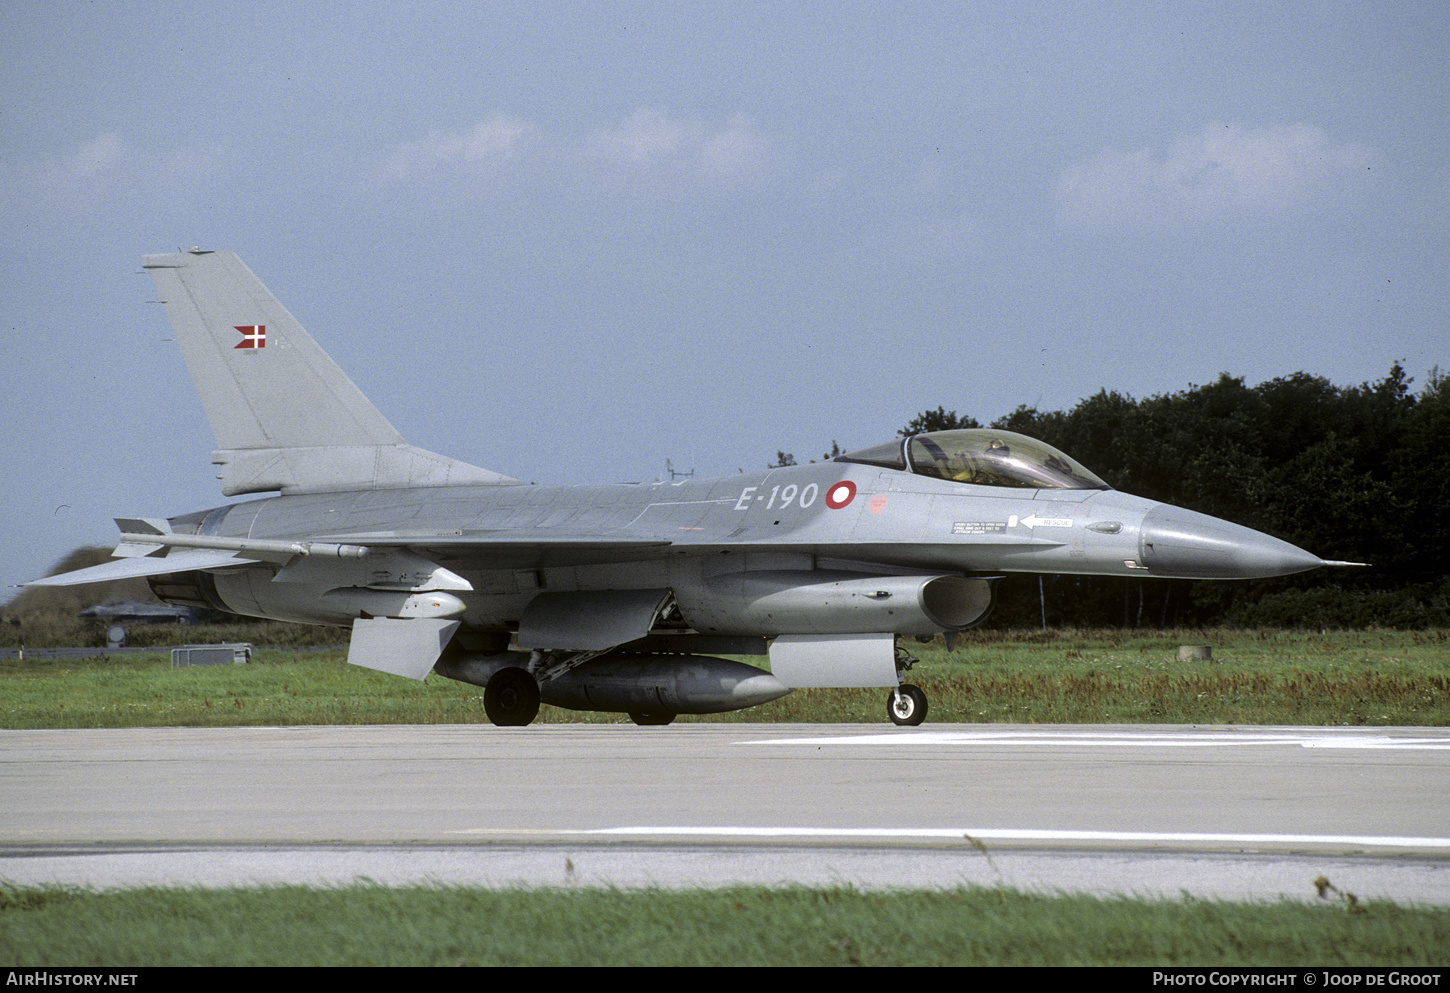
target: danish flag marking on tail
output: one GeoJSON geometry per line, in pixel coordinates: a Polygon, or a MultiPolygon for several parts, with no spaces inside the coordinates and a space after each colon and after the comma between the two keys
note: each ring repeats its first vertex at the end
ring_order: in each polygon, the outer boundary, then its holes
{"type": "Polygon", "coordinates": [[[258,349],[265,348],[266,342],[266,325],[250,325],[248,326],[234,326],[243,336],[242,341],[235,345],[233,349],[258,349]]]}

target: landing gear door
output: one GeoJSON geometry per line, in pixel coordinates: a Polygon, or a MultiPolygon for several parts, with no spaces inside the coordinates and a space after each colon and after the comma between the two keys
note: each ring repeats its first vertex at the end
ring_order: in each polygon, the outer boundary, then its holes
{"type": "Polygon", "coordinates": [[[658,618],[667,613],[673,602],[673,595],[670,589],[644,589],[542,593],[529,602],[520,619],[517,642],[520,648],[554,649],[584,651],[602,651],[646,636],[658,618]]]}

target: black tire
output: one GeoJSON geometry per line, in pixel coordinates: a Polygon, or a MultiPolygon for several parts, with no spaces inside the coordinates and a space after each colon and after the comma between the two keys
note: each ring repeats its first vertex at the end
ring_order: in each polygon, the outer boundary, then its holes
{"type": "Polygon", "coordinates": [[[499,670],[490,677],[484,691],[484,708],[489,719],[495,726],[527,726],[536,718],[540,707],[541,695],[538,683],[527,670],[517,667],[507,667],[499,670]]]}
{"type": "Polygon", "coordinates": [[[664,712],[630,712],[629,716],[636,725],[643,726],[662,726],[670,724],[675,718],[676,714],[664,712]]]}
{"type": "Polygon", "coordinates": [[[921,689],[911,684],[902,684],[899,688],[899,696],[895,690],[888,694],[886,705],[888,718],[897,726],[918,726],[924,721],[927,714],[928,704],[926,696],[921,689]]]}

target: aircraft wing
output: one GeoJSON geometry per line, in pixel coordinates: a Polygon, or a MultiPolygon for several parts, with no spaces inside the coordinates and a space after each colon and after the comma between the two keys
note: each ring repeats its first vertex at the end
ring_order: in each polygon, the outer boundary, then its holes
{"type": "MultiPolygon", "coordinates": [[[[114,553],[119,560],[65,574],[37,580],[22,585],[62,586],[191,571],[216,571],[266,563],[285,567],[301,558],[352,559],[408,553],[455,569],[526,569],[641,561],[670,556],[703,556],[750,551],[750,542],[729,544],[603,535],[597,532],[523,528],[488,530],[398,530],[328,534],[304,540],[234,538],[171,533],[163,520],[122,519],[122,539],[114,553]]],[[[769,543],[770,550],[800,552],[818,556],[905,566],[961,569],[961,563],[950,557],[937,563],[927,549],[893,544],[769,543]]],[[[1040,548],[1040,542],[997,541],[995,545],[1021,544],[1024,549],[1040,548]]]]}
{"type": "Polygon", "coordinates": [[[66,586],[195,571],[212,571],[244,567],[267,562],[284,567],[302,557],[360,559],[376,553],[415,552],[439,561],[464,562],[487,568],[524,568],[594,564],[654,557],[671,542],[659,540],[615,539],[589,534],[545,534],[521,536],[518,530],[470,533],[408,532],[376,532],[326,536],[304,541],[250,539],[174,534],[161,522],[139,519],[122,519],[123,532],[111,562],[22,584],[26,586],[66,586]]]}
{"type": "MultiPolygon", "coordinates": [[[[526,569],[645,561],[655,559],[747,553],[755,549],[803,554],[858,563],[851,568],[869,570],[871,564],[962,571],[965,547],[888,542],[787,542],[768,534],[761,536],[758,547],[747,534],[725,545],[713,540],[694,540],[688,532],[673,540],[662,537],[634,537],[582,529],[524,528],[461,530],[418,529],[336,533],[316,536],[314,542],[366,546],[378,552],[394,549],[405,550],[457,569],[526,569]]],[[[1038,552],[1049,543],[1031,536],[982,535],[972,544],[978,548],[989,546],[998,553],[1038,552]]],[[[995,572],[1002,570],[999,559],[982,563],[980,568],[995,572]]]]}
{"type": "Polygon", "coordinates": [[[600,564],[656,558],[675,545],[667,540],[601,536],[596,532],[578,532],[538,531],[530,534],[531,529],[507,529],[494,531],[437,532],[397,531],[320,535],[315,541],[327,543],[343,543],[377,549],[404,549],[435,560],[483,568],[532,568],[600,564]]]}
{"type": "MultiPolygon", "coordinates": [[[[802,554],[850,563],[841,567],[869,572],[872,564],[960,572],[970,560],[959,546],[925,546],[908,543],[832,542],[791,543],[769,538],[756,546],[746,537],[727,544],[706,540],[625,537],[582,530],[513,528],[492,530],[410,530],[338,533],[317,536],[315,542],[367,546],[377,552],[404,550],[455,569],[528,569],[647,561],[661,558],[700,557],[747,553],[755,549],[802,554]]],[[[979,547],[989,545],[999,553],[1040,551],[1047,543],[1040,539],[990,536],[975,543],[979,547]]],[[[1002,571],[999,557],[978,567],[990,572],[1002,571]]]]}

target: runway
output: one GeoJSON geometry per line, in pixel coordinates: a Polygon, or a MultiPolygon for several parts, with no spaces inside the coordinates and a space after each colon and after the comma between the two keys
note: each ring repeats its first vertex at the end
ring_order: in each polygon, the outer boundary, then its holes
{"type": "Polygon", "coordinates": [[[676,724],[662,729],[628,725],[430,726],[0,731],[0,880],[98,886],[426,881],[478,885],[718,886],[733,883],[904,887],[1002,884],[1027,889],[1244,899],[1313,898],[1316,876],[1365,898],[1450,905],[1450,729],[1105,727],[676,724]]]}

